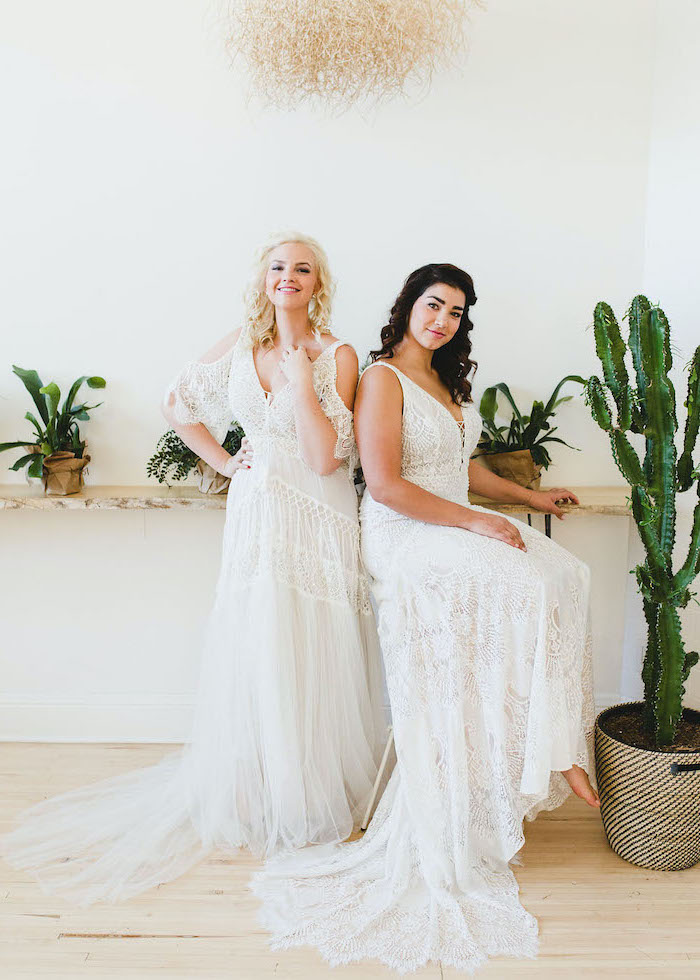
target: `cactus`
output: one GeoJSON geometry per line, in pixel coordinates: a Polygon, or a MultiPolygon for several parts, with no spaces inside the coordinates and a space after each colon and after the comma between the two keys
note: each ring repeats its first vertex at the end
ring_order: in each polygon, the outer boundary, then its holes
{"type": "Polygon", "coordinates": [[[683,452],[678,460],[674,436],[678,428],[674,387],[669,376],[672,364],[669,322],[661,309],[652,305],[644,295],[635,297],[628,311],[629,339],[626,345],[611,306],[602,302],[595,307],[594,322],[596,352],[601,362],[603,379],[593,376],[586,382],[586,399],[596,423],[608,434],[615,463],[631,488],[631,508],[645,551],[645,561],[635,569],[648,629],[648,639],[643,668],[645,726],[659,747],[672,745],[682,713],[682,701],[689,672],[700,658],[697,652],[685,652],[678,609],[685,607],[694,595],[689,589],[700,570],[700,473],[692,461],[700,427],[700,346],[690,361],[683,452]],[[696,483],[698,495],[687,558],[675,575],[672,566],[676,519],[676,494],[691,489],[696,483]],[[643,434],[645,443],[643,461],[626,433],[643,434]],[[625,361],[629,349],[637,386],[632,386],[625,361]]]}

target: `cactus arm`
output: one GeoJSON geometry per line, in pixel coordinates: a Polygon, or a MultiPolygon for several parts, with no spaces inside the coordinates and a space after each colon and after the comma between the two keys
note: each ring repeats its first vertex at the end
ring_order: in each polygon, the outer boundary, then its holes
{"type": "Polygon", "coordinates": [[[683,451],[677,467],[678,487],[679,491],[686,491],[691,487],[693,480],[693,454],[700,426],[700,346],[695,352],[691,361],[688,383],[688,391],[687,398],[684,404],[687,409],[687,415],[685,425],[683,451]]]}
{"type": "Polygon", "coordinates": [[[615,461],[623,476],[631,486],[640,486],[646,483],[641,463],[637,454],[625,434],[618,429],[613,429],[610,433],[611,445],[615,461]]]}
{"type": "MultiPolygon", "coordinates": [[[[684,592],[692,583],[695,578],[700,572],[700,499],[694,508],[694,516],[689,549],[686,561],[673,578],[674,590],[684,592]]],[[[698,490],[700,496],[700,484],[698,490]]]]}
{"type": "Polygon", "coordinates": [[[653,579],[657,581],[661,578],[667,577],[669,572],[669,559],[660,546],[655,527],[653,506],[645,489],[640,486],[633,486],[631,492],[632,512],[647,555],[647,565],[653,579]]]}
{"type": "Polygon", "coordinates": [[[585,399],[590,408],[595,421],[603,430],[609,432],[612,428],[612,420],[605,393],[603,386],[600,380],[597,376],[593,376],[585,383],[585,399]]]}
{"type": "Polygon", "coordinates": [[[646,403],[646,392],[647,380],[643,365],[640,332],[642,316],[651,309],[649,301],[644,295],[638,295],[633,300],[628,313],[628,318],[630,327],[629,344],[637,380],[638,399],[637,410],[634,414],[633,423],[634,421],[633,431],[643,432],[647,422],[646,403]]]}
{"type": "Polygon", "coordinates": [[[646,401],[648,417],[648,433],[651,437],[651,480],[649,491],[654,498],[659,514],[658,529],[660,545],[669,555],[672,551],[675,535],[675,493],[676,453],[674,436],[677,426],[675,407],[675,395],[667,374],[666,350],[668,338],[668,323],[662,310],[652,309],[642,316],[640,330],[643,364],[647,376],[646,401]]]}
{"type": "Polygon", "coordinates": [[[654,704],[660,676],[660,663],[657,624],[658,620],[658,605],[643,596],[643,607],[648,629],[647,646],[642,671],[642,678],[644,686],[644,724],[648,733],[654,734],[656,727],[654,715],[654,704]]]}
{"type": "Polygon", "coordinates": [[[619,327],[611,307],[606,302],[599,302],[596,306],[594,314],[594,330],[596,350],[602,365],[605,382],[614,398],[618,411],[618,424],[623,428],[621,416],[625,411],[626,398],[625,393],[628,388],[628,375],[624,360],[626,347],[621,337],[619,327]]]}
{"type": "Polygon", "coordinates": [[[681,636],[681,625],[677,610],[672,606],[664,603],[659,606],[658,623],[658,642],[663,655],[660,659],[660,670],[655,709],[657,745],[662,746],[671,744],[675,735],[676,728],[682,714],[683,676],[686,657],[681,636]]]}

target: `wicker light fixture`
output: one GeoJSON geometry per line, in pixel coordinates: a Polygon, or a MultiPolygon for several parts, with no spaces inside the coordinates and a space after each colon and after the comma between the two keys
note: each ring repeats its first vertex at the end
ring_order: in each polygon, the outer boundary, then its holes
{"type": "Polygon", "coordinates": [[[356,103],[376,104],[396,96],[427,89],[435,71],[454,61],[464,45],[467,11],[480,0],[230,0],[226,43],[232,55],[245,61],[253,95],[276,108],[291,108],[308,100],[338,110],[356,103]]]}

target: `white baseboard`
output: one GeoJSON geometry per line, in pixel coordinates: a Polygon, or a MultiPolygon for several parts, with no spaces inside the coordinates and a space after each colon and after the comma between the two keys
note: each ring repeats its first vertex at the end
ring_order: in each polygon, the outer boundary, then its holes
{"type": "Polygon", "coordinates": [[[170,694],[139,699],[98,695],[72,700],[40,700],[19,697],[0,700],[0,741],[105,743],[110,742],[135,743],[183,743],[189,734],[193,715],[193,704],[190,696],[170,694]]]}
{"type": "MultiPolygon", "coordinates": [[[[166,694],[145,699],[128,699],[117,696],[96,695],[74,700],[35,700],[24,697],[6,698],[0,702],[0,742],[156,743],[177,744],[186,741],[191,729],[194,704],[188,695],[166,694]]],[[[626,700],[618,694],[602,694],[596,697],[596,712],[626,700]]],[[[387,725],[392,721],[389,705],[385,703],[384,712],[387,725]]]]}

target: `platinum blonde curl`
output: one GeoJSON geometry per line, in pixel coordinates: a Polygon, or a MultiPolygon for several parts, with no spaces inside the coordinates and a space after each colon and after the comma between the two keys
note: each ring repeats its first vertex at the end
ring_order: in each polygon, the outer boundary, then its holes
{"type": "Polygon", "coordinates": [[[273,347],[277,331],[274,307],[264,290],[270,255],[274,249],[284,244],[297,243],[308,247],[313,254],[317,281],[313,299],[309,306],[309,319],[315,334],[330,334],[330,319],[333,293],[335,289],[326,253],[320,244],[312,237],[296,232],[275,234],[257,252],[252,279],[245,295],[245,311],[248,339],[252,347],[273,347]]]}

